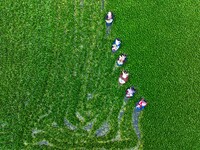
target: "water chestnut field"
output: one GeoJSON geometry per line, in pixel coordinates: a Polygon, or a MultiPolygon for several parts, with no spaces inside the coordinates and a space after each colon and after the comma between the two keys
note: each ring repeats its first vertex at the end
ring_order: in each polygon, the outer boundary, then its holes
{"type": "Polygon", "coordinates": [[[101,0],[69,0],[51,1],[29,0],[3,0],[0,4],[0,126],[0,150],[40,150],[44,149],[55,150],[153,150],[199,150],[200,146],[200,89],[200,1],[184,0],[180,1],[170,0],[156,0],[152,1],[138,0],[105,0],[103,4],[101,0]],[[135,126],[134,109],[136,104],[143,96],[149,104],[138,116],[137,124],[135,126]],[[105,16],[108,11],[112,11],[115,15],[110,35],[106,35],[105,16]],[[120,86],[117,81],[122,70],[126,70],[130,73],[129,81],[124,85],[120,86]],[[133,85],[138,92],[127,102],[123,102],[126,89],[133,85]],[[116,53],[111,54],[111,45],[115,38],[120,38],[123,44],[116,53]],[[121,53],[127,54],[127,62],[121,67],[115,67],[116,60],[121,53]],[[137,131],[142,135],[139,139],[137,131]],[[137,125],[139,130],[134,130],[137,125]]]}

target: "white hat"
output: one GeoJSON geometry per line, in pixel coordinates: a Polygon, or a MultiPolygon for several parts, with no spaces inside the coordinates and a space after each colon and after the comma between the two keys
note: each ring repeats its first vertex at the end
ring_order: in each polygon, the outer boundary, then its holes
{"type": "Polygon", "coordinates": [[[109,13],[107,14],[110,19],[112,17],[112,13],[111,12],[107,12],[109,13]]]}

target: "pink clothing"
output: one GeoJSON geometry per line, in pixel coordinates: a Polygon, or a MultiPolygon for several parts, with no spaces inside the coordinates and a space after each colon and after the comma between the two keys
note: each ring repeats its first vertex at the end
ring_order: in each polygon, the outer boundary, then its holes
{"type": "Polygon", "coordinates": [[[108,12],[107,16],[108,14],[108,19],[112,19],[112,14],[113,13],[109,12],[108,12]]]}
{"type": "Polygon", "coordinates": [[[148,103],[143,100],[142,100],[138,103],[137,107],[143,107],[147,105],[147,104],[148,103]]]}

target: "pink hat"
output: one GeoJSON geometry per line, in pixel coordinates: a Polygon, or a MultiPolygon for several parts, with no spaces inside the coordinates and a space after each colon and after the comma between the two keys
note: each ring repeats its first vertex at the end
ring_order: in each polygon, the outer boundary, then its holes
{"type": "Polygon", "coordinates": [[[109,18],[112,18],[112,13],[111,12],[107,12],[109,13],[107,14],[109,18]]]}

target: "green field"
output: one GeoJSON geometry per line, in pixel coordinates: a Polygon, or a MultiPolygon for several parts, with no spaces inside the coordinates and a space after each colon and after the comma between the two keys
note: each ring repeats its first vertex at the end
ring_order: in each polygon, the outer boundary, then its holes
{"type": "Polygon", "coordinates": [[[37,149],[114,149],[175,150],[200,150],[200,109],[199,92],[200,78],[199,74],[200,68],[200,1],[184,0],[180,1],[160,0],[151,1],[137,0],[106,0],[102,11],[100,0],[85,0],[82,7],[79,0],[46,1],[32,0],[3,0],[0,5],[0,136],[0,149],[6,150],[37,149]],[[140,127],[142,138],[139,142],[132,126],[132,115],[135,104],[141,97],[145,97],[148,102],[148,106],[140,115],[140,127]],[[137,90],[136,96],[127,103],[122,120],[119,124],[118,117],[123,105],[124,91],[131,85],[135,86],[137,90]],[[110,35],[105,37],[105,25],[104,16],[110,9],[115,15],[115,20],[110,35]],[[129,83],[119,87],[117,80],[122,69],[126,69],[130,74],[129,83]],[[128,53],[128,61],[122,68],[115,68],[115,62],[120,53],[128,53]],[[110,48],[115,37],[122,39],[122,47],[116,54],[112,54],[110,48]],[[98,138],[95,134],[104,123],[108,124],[109,132],[104,136],[98,138]],[[92,122],[93,127],[86,132],[85,128],[92,122]]]}

